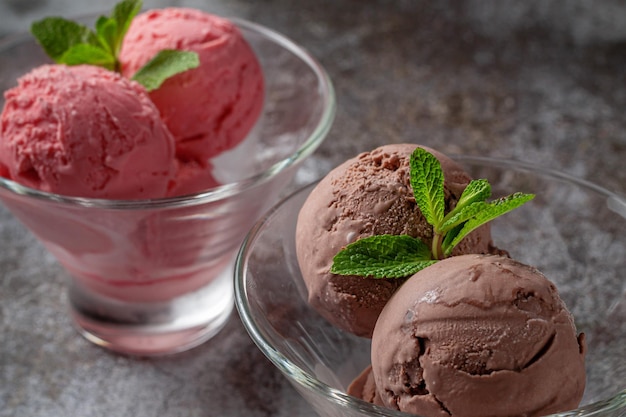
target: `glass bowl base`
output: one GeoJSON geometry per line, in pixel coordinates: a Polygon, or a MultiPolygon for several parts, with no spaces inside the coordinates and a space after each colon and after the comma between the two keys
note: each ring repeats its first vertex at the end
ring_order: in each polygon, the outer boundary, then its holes
{"type": "Polygon", "coordinates": [[[124,354],[143,356],[153,356],[170,354],[188,350],[201,344],[216,335],[225,325],[233,309],[234,301],[232,282],[232,266],[227,268],[206,286],[192,293],[168,301],[145,303],[129,303],[97,295],[74,283],[70,286],[69,295],[70,313],[76,328],[81,335],[91,342],[106,349],[124,354]]]}

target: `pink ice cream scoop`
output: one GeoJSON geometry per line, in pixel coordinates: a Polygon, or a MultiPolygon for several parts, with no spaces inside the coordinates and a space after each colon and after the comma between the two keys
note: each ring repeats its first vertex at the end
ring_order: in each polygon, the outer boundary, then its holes
{"type": "Polygon", "coordinates": [[[149,11],[139,15],[134,19],[125,38],[120,55],[123,75],[130,77],[160,51],[166,49],[188,50],[199,54],[200,67],[179,74],[165,81],[160,88],[150,93],[150,97],[159,109],[163,119],[176,139],[177,157],[183,161],[193,160],[203,165],[209,159],[224,151],[237,145],[244,139],[259,117],[264,102],[264,81],[261,68],[255,54],[238,29],[231,21],[197,10],[182,8],[167,8],[149,11]]]}
{"type": "Polygon", "coordinates": [[[0,121],[0,163],[2,175],[26,186],[48,192],[70,196],[113,199],[145,199],[165,196],[175,174],[174,139],[160,118],[159,113],[142,86],[117,74],[98,67],[85,65],[69,67],[62,65],[44,65],[19,78],[18,85],[5,93],[5,105],[0,121]]]}

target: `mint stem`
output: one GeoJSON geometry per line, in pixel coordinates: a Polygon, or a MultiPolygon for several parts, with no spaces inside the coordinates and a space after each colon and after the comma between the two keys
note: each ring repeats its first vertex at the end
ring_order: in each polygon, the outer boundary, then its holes
{"type": "Polygon", "coordinates": [[[433,259],[440,260],[444,258],[444,252],[443,254],[442,244],[444,236],[442,234],[434,233],[433,239],[432,241],[431,250],[433,255],[433,259]]]}

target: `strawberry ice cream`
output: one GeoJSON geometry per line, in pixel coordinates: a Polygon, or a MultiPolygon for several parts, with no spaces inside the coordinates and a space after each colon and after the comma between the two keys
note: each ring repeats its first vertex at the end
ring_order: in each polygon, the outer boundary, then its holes
{"type": "Polygon", "coordinates": [[[224,269],[232,255],[221,248],[223,242],[230,242],[225,233],[244,234],[235,227],[226,226],[219,216],[214,220],[198,215],[196,207],[172,207],[167,210],[150,209],[141,205],[129,211],[114,208],[131,200],[153,199],[192,193],[218,185],[211,175],[211,165],[176,159],[174,140],[143,87],[119,74],[94,66],[43,65],[18,79],[18,85],[5,93],[6,103],[1,117],[0,174],[27,187],[64,196],[104,199],[111,208],[86,210],[82,207],[55,205],[43,208],[41,202],[7,198],[2,201],[33,231],[64,266],[90,291],[118,300],[151,302],[169,300],[204,286],[224,269]]]}
{"type": "Polygon", "coordinates": [[[158,52],[167,49],[187,50],[199,54],[200,67],[179,74],[165,81],[159,89],[150,93],[150,97],[159,109],[163,119],[176,139],[177,157],[183,161],[194,160],[201,164],[225,150],[232,148],[244,139],[259,117],[264,102],[264,80],[260,65],[255,54],[238,29],[231,21],[198,10],[183,8],[168,8],[149,11],[139,15],[134,19],[125,38],[120,55],[123,74],[129,78],[158,52]]]}
{"type": "Polygon", "coordinates": [[[183,160],[176,158],[176,177],[174,182],[168,193],[167,197],[183,196],[198,193],[220,185],[220,182],[213,176],[213,166],[210,162],[202,163],[195,160],[183,160]]]}
{"type": "Polygon", "coordinates": [[[23,76],[16,87],[5,92],[5,105],[0,121],[0,163],[3,175],[29,187],[48,192],[70,196],[113,199],[145,199],[165,196],[175,175],[174,139],[159,117],[159,113],[142,86],[117,74],[98,67],[85,65],[70,67],[62,65],[44,65],[23,76]]]}
{"type": "MultiPolygon", "coordinates": [[[[148,12],[136,18],[127,36],[122,60],[125,75],[89,65],[44,65],[23,76],[16,87],[5,92],[6,103],[2,115],[0,150],[0,174],[28,187],[65,196],[118,200],[139,200],[181,196],[197,193],[220,185],[213,175],[213,166],[209,159],[236,145],[244,139],[260,114],[264,92],[263,75],[255,55],[236,27],[230,21],[192,9],[164,9],[148,12]],[[130,77],[160,50],[167,49],[193,50],[199,54],[201,67],[175,75],[150,94],[130,77]]],[[[120,300],[153,302],[171,299],[204,286],[225,268],[233,255],[221,247],[230,240],[224,233],[241,235],[243,226],[227,227],[220,218],[213,221],[197,214],[197,208],[181,206],[164,211],[152,210],[62,212],[53,207],[42,217],[40,207],[6,201],[19,218],[36,233],[67,269],[94,293],[120,300]],[[48,224],[50,215],[59,216],[53,224],[48,224]],[[63,228],[67,237],[59,239],[63,228]]]]}

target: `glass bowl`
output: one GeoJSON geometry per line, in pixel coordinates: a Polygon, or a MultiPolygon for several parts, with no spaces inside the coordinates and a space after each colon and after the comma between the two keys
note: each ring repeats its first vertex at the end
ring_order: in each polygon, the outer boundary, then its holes
{"type": "MultiPolygon", "coordinates": [[[[34,190],[0,177],[0,200],[35,235],[69,272],[68,294],[70,311],[78,330],[92,342],[118,352],[145,355],[169,353],[188,349],[208,339],[223,327],[234,306],[232,271],[235,256],[245,235],[256,220],[271,207],[292,178],[298,165],[321,144],[330,129],[335,113],[335,93],[327,73],[315,59],[301,47],[274,31],[240,19],[232,19],[256,53],[265,77],[265,99],[262,114],[251,132],[240,145],[212,160],[213,174],[223,185],[192,195],[159,199],[126,201],[67,197],[34,190]]],[[[20,35],[0,43],[0,92],[17,85],[17,78],[39,65],[50,62],[30,35],[20,35]]],[[[88,24],[89,17],[81,20],[88,24]]]]}
{"type": "MultiPolygon", "coordinates": [[[[585,393],[579,409],[558,416],[626,416],[626,221],[626,200],[594,184],[543,168],[515,161],[463,156],[454,158],[475,178],[487,178],[492,185],[494,198],[518,191],[536,193],[535,199],[521,208],[493,221],[492,233],[495,246],[508,250],[513,258],[537,267],[556,284],[563,299],[575,318],[578,331],[586,333],[588,348],[586,359],[587,381],[585,393]]],[[[410,416],[404,413],[379,407],[346,394],[346,387],[369,365],[370,341],[336,329],[307,305],[306,292],[295,254],[295,229],[298,212],[314,184],[298,191],[273,208],[249,233],[238,255],[235,271],[236,306],[244,324],[255,343],[321,416],[410,416]]]]}

